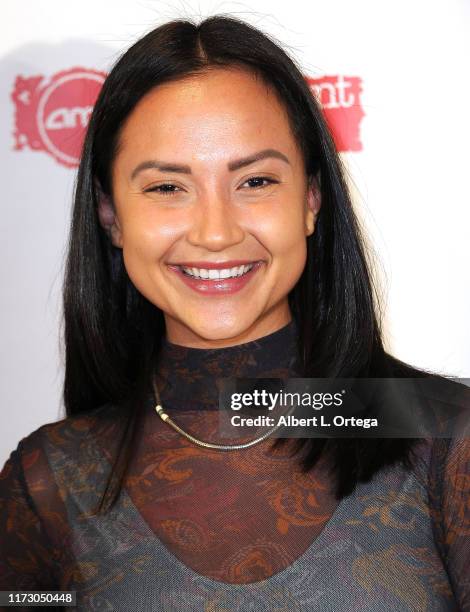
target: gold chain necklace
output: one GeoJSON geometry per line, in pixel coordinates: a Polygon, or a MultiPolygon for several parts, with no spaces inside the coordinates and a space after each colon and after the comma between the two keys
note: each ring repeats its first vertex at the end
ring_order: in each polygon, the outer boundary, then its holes
{"type": "MultiPolygon", "coordinates": [[[[196,438],[183,430],[170,418],[168,414],[164,412],[156,383],[154,378],[153,382],[153,386],[157,403],[155,410],[162,420],[168,424],[186,438],[195,444],[202,447],[217,450],[238,450],[250,447],[264,440],[280,427],[279,423],[260,437],[243,444],[229,445],[224,445],[205,442],[196,438]]],[[[288,412],[289,416],[294,409],[294,407],[288,412]]]]}

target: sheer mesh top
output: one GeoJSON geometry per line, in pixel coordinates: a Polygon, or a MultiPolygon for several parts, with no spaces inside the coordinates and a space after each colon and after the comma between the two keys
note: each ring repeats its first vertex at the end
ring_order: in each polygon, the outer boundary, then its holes
{"type": "MultiPolygon", "coordinates": [[[[321,460],[308,474],[301,473],[298,456],[291,456],[290,444],[274,450],[270,438],[248,449],[221,451],[198,447],[159,419],[154,410],[155,400],[150,396],[139,423],[132,462],[117,504],[105,517],[93,514],[107,482],[124,424],[119,406],[106,405],[97,410],[45,425],[21,440],[0,473],[0,590],[77,590],[77,610],[239,611],[470,610],[470,439],[421,440],[410,472],[398,467],[384,469],[339,502],[334,498],[332,480],[326,460],[321,460]]],[[[164,341],[159,357],[157,382],[164,409],[184,430],[205,441],[226,443],[218,434],[219,380],[226,377],[281,378],[299,376],[297,364],[297,331],[294,321],[276,332],[250,343],[218,349],[187,348],[164,341]]]]}

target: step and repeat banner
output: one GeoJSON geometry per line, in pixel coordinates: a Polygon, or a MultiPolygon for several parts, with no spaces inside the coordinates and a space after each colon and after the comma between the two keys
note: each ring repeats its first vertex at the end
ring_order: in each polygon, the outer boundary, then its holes
{"type": "Polygon", "coordinates": [[[3,2],[0,45],[0,158],[2,170],[1,239],[2,317],[0,464],[21,438],[43,424],[62,418],[63,348],[61,344],[61,286],[75,175],[82,141],[94,103],[108,71],[122,52],[147,31],[173,18],[201,19],[219,12],[243,18],[279,40],[300,65],[313,92],[320,101],[346,166],[356,209],[379,261],[376,272],[383,298],[387,347],[398,357],[412,364],[455,376],[470,377],[470,335],[467,315],[470,311],[469,266],[470,198],[467,184],[470,134],[467,103],[470,96],[469,46],[470,10],[466,0],[395,2],[297,1],[273,4],[267,1],[236,2],[154,2],[87,0],[66,6],[56,0],[3,2]]]}

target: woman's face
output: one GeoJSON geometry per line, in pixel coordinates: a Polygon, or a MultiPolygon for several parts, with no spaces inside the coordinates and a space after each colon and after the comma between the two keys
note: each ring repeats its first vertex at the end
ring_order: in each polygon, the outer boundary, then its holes
{"type": "Polygon", "coordinates": [[[276,331],[291,320],[287,295],[298,281],[306,262],[306,237],[312,233],[320,202],[315,182],[309,187],[302,157],[290,128],[285,110],[264,83],[249,72],[233,69],[215,69],[203,74],[157,87],[144,97],[129,116],[121,132],[120,145],[112,170],[113,202],[103,196],[100,203],[100,221],[109,230],[114,244],[122,249],[127,272],[137,289],[164,313],[168,340],[173,343],[200,348],[228,346],[250,341],[276,331]],[[247,271],[237,278],[226,278],[247,271]]]}

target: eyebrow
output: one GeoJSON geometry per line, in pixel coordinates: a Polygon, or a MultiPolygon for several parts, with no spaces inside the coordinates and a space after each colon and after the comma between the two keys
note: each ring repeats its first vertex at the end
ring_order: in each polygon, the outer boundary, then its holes
{"type": "MultiPolygon", "coordinates": [[[[232,161],[228,163],[228,171],[234,171],[249,165],[257,161],[267,158],[276,158],[281,160],[290,165],[290,161],[284,154],[277,150],[273,149],[265,149],[249,156],[232,161]]],[[[157,169],[164,172],[170,172],[187,174],[191,174],[191,170],[190,166],[155,160],[150,160],[139,163],[132,172],[131,179],[132,180],[142,171],[149,169],[157,169]]]]}

